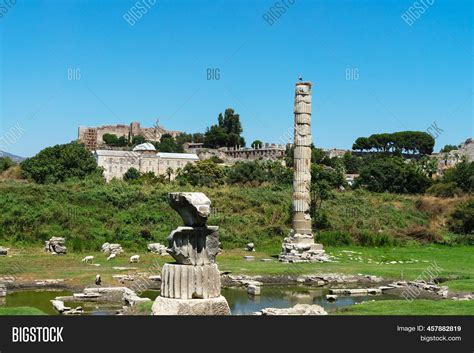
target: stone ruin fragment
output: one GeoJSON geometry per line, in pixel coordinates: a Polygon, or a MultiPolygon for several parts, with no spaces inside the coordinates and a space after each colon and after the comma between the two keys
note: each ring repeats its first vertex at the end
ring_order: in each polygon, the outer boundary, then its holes
{"type": "Polygon", "coordinates": [[[226,300],[221,294],[221,285],[220,274],[215,259],[220,250],[218,226],[207,226],[206,222],[211,210],[211,201],[202,192],[177,192],[169,194],[169,205],[179,213],[185,225],[177,228],[169,234],[167,252],[175,259],[176,263],[166,263],[162,270],[162,277],[161,293],[154,303],[152,309],[153,315],[230,315],[230,309],[226,300]]]}

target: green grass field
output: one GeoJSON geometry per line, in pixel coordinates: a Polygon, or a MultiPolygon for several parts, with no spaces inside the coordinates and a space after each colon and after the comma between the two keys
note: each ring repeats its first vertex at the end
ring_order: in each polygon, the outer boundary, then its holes
{"type": "Polygon", "coordinates": [[[463,301],[441,300],[437,301],[429,300],[416,300],[409,302],[405,300],[382,300],[384,301],[365,302],[338,310],[335,315],[474,315],[474,301],[463,301]]]}
{"type": "Polygon", "coordinates": [[[0,306],[0,315],[3,316],[10,316],[17,315],[21,316],[32,315],[37,316],[42,315],[46,315],[45,313],[40,310],[36,308],[30,307],[21,307],[1,308],[0,306]]]}
{"type": "MultiPolygon", "coordinates": [[[[326,252],[337,257],[339,262],[303,264],[293,265],[278,262],[274,257],[278,254],[279,248],[253,252],[256,261],[247,261],[242,258],[250,253],[238,249],[224,250],[217,258],[220,271],[230,271],[235,274],[259,275],[310,274],[324,273],[367,274],[381,276],[388,279],[403,279],[412,280],[421,275],[431,264],[436,263],[442,270],[439,275],[449,279],[445,284],[452,290],[466,292],[474,292],[474,266],[472,266],[473,248],[468,246],[421,245],[408,247],[383,248],[349,247],[328,247],[326,252]],[[273,258],[274,262],[260,262],[261,258],[273,258]],[[411,260],[419,260],[414,263],[398,263],[398,261],[406,262],[411,260]],[[383,262],[397,261],[397,264],[378,263],[383,262]],[[356,252],[350,255],[343,250],[356,252]]],[[[29,281],[41,279],[61,278],[67,280],[66,284],[73,286],[93,285],[96,274],[101,273],[104,283],[117,284],[112,275],[128,272],[113,270],[114,266],[137,267],[139,273],[144,271],[154,274],[160,274],[160,269],[155,264],[161,265],[173,259],[168,256],[164,257],[144,252],[128,252],[111,261],[106,261],[106,255],[99,252],[70,253],[64,256],[55,256],[44,253],[40,247],[36,248],[29,247],[22,249],[11,249],[11,257],[0,257],[0,275],[12,274],[22,281],[29,281]],[[141,259],[140,264],[129,264],[129,256],[140,253],[141,259]],[[101,266],[82,263],[81,259],[87,255],[95,256],[93,263],[101,266]]]]}

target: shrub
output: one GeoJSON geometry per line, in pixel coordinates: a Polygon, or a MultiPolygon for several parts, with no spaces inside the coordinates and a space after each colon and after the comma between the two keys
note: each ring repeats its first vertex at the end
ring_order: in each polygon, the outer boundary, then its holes
{"type": "Polygon", "coordinates": [[[346,232],[334,231],[327,231],[323,232],[320,232],[317,236],[317,242],[324,244],[326,246],[342,246],[353,245],[354,241],[350,234],[346,232]]]}
{"type": "Polygon", "coordinates": [[[88,175],[100,173],[100,169],[98,167],[95,159],[90,152],[85,149],[83,145],[76,143],[69,143],[71,144],[58,145],[46,148],[41,151],[35,156],[26,160],[21,163],[21,167],[23,172],[23,176],[32,179],[38,183],[55,183],[64,181],[71,178],[83,179],[88,175]]]}
{"type": "Polygon", "coordinates": [[[469,199],[469,200],[458,205],[452,214],[448,222],[449,227],[453,232],[463,234],[474,234],[474,198],[469,199]]]}
{"type": "Polygon", "coordinates": [[[455,167],[446,171],[445,174],[441,180],[444,183],[454,183],[465,192],[471,193],[474,192],[474,162],[470,162],[463,161],[455,166],[455,167]]]}
{"type": "Polygon", "coordinates": [[[273,182],[277,184],[290,184],[292,179],[292,170],[284,166],[278,162],[264,161],[266,162],[256,161],[249,162],[238,162],[227,170],[227,181],[231,184],[243,184],[250,183],[248,184],[258,185],[265,182],[273,182]]]}
{"type": "Polygon", "coordinates": [[[329,229],[331,226],[327,212],[323,210],[319,209],[319,210],[315,211],[312,216],[314,218],[312,219],[313,229],[319,230],[317,229],[329,229]]]}
{"type": "Polygon", "coordinates": [[[387,157],[383,158],[377,158],[370,162],[366,167],[362,168],[360,175],[356,180],[356,186],[361,186],[366,187],[369,191],[376,192],[407,193],[424,193],[431,183],[431,179],[421,172],[415,166],[410,163],[406,163],[404,159],[399,157],[387,157]]]}
{"type": "Polygon", "coordinates": [[[374,233],[367,230],[363,230],[358,233],[356,237],[359,244],[363,246],[370,246],[374,247],[383,246],[391,246],[398,245],[399,242],[391,236],[384,233],[374,233]]]}
{"type": "Polygon", "coordinates": [[[15,163],[8,157],[0,157],[0,172],[2,172],[6,170],[15,165],[15,163]]]}
{"type": "Polygon", "coordinates": [[[176,179],[181,185],[188,184],[195,186],[211,186],[220,185],[224,184],[225,180],[225,176],[224,169],[211,160],[204,160],[196,162],[195,164],[188,163],[182,170],[180,170],[176,178],[176,179]]]}
{"type": "Polygon", "coordinates": [[[117,135],[107,133],[103,135],[103,139],[104,143],[110,146],[121,147],[127,146],[128,144],[128,140],[125,136],[117,137],[117,135]]]}
{"type": "Polygon", "coordinates": [[[129,168],[124,175],[123,178],[124,181],[131,181],[139,179],[140,175],[140,172],[136,169],[132,167],[133,168],[129,168]]]}
{"type": "Polygon", "coordinates": [[[431,195],[438,197],[443,197],[443,198],[459,196],[463,193],[463,190],[457,186],[458,185],[454,182],[449,182],[445,183],[441,182],[438,182],[429,187],[426,192],[431,195]]]}

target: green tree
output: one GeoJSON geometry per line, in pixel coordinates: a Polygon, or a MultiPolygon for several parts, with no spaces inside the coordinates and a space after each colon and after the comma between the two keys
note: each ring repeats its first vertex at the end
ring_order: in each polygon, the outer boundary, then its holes
{"type": "Polygon", "coordinates": [[[445,145],[440,151],[440,153],[448,153],[453,150],[457,150],[459,146],[453,145],[447,144],[449,145],[445,145]]]}
{"type": "Polygon", "coordinates": [[[169,134],[163,134],[161,137],[160,142],[155,144],[156,149],[160,152],[178,153],[182,153],[184,150],[182,145],[179,145],[173,136],[169,134]]]}
{"type": "Polygon", "coordinates": [[[367,151],[373,148],[367,137],[358,137],[352,147],[353,150],[366,151],[367,151]]]}
{"type": "Polygon", "coordinates": [[[310,192],[311,198],[310,209],[310,213],[313,220],[313,227],[316,229],[324,229],[330,226],[329,220],[327,214],[324,212],[322,207],[323,201],[333,198],[333,190],[345,185],[344,176],[340,168],[333,168],[325,165],[317,164],[312,164],[311,169],[311,187],[310,192]]]}
{"type": "Polygon", "coordinates": [[[255,148],[259,148],[263,147],[263,143],[262,141],[257,139],[258,140],[254,140],[251,145],[251,147],[255,149],[255,148]]]}
{"type": "Polygon", "coordinates": [[[192,142],[197,143],[204,143],[204,134],[202,133],[193,133],[192,136],[192,142]]]}
{"type": "Polygon", "coordinates": [[[241,161],[228,168],[227,173],[227,180],[229,184],[260,184],[265,182],[272,183],[276,185],[287,185],[291,184],[293,172],[290,168],[283,166],[280,162],[274,161],[241,161]]]}
{"type": "Polygon", "coordinates": [[[222,116],[222,112],[218,116],[218,124],[208,127],[204,135],[204,140],[205,146],[210,148],[229,147],[233,147],[239,145],[242,147],[245,146],[245,139],[241,135],[243,131],[239,114],[236,114],[232,108],[227,108],[222,116]]]}
{"type": "Polygon", "coordinates": [[[174,172],[172,168],[170,167],[169,166],[166,170],[166,174],[168,178],[168,181],[171,182],[171,178],[174,172]]]}
{"type": "Polygon", "coordinates": [[[446,170],[444,175],[441,180],[442,183],[454,183],[465,192],[470,193],[474,193],[474,162],[468,162],[464,160],[460,163],[459,163],[453,168],[446,170]]]}
{"type": "Polygon", "coordinates": [[[348,152],[349,153],[345,153],[342,159],[344,166],[346,172],[350,174],[357,174],[359,173],[361,168],[364,164],[364,162],[362,158],[357,156],[355,156],[348,152]]]}
{"type": "Polygon", "coordinates": [[[2,172],[8,169],[12,166],[16,165],[15,162],[8,157],[0,157],[0,172],[2,172]]]}
{"type": "Polygon", "coordinates": [[[124,136],[117,137],[115,134],[111,134],[107,133],[103,135],[103,139],[104,143],[110,146],[117,147],[122,147],[127,146],[129,142],[127,138],[124,136]]]}
{"type": "Polygon", "coordinates": [[[136,135],[132,137],[132,144],[133,146],[141,144],[146,142],[146,138],[144,136],[140,135],[136,135]]]}
{"type": "Polygon", "coordinates": [[[455,210],[451,216],[448,222],[450,229],[454,232],[462,234],[474,234],[474,199],[472,198],[467,201],[460,204],[455,210]]]}
{"type": "Polygon", "coordinates": [[[124,181],[131,181],[139,179],[140,175],[140,173],[137,169],[132,167],[127,170],[124,175],[123,178],[124,181]]]}
{"type": "Polygon", "coordinates": [[[432,178],[433,175],[437,172],[438,168],[438,163],[437,159],[429,157],[425,155],[420,158],[419,159],[414,161],[415,165],[421,173],[423,173],[429,177],[432,178]]]}
{"type": "Polygon", "coordinates": [[[115,146],[117,143],[118,139],[117,135],[108,133],[105,133],[102,138],[104,143],[110,146],[115,146]]]}
{"type": "Polygon", "coordinates": [[[89,175],[100,172],[95,159],[90,152],[86,150],[82,144],[74,143],[60,145],[56,145],[52,147],[45,148],[32,158],[27,159],[21,163],[22,172],[25,177],[33,179],[36,183],[55,183],[63,181],[70,178],[78,178],[82,179],[89,175]]]}
{"type": "Polygon", "coordinates": [[[410,163],[406,163],[404,159],[400,157],[384,157],[382,158],[375,158],[369,163],[361,169],[360,175],[356,180],[355,187],[366,187],[369,191],[376,192],[409,193],[423,193],[431,185],[432,181],[426,174],[421,172],[416,166],[410,163]]]}
{"type": "Polygon", "coordinates": [[[212,161],[210,160],[202,160],[195,163],[196,164],[189,163],[182,169],[179,172],[176,179],[180,184],[190,184],[196,186],[201,186],[205,185],[208,186],[223,185],[225,176],[224,169],[212,161]]]}
{"type": "Polygon", "coordinates": [[[221,127],[217,125],[213,125],[207,129],[205,133],[205,147],[214,148],[218,148],[227,146],[228,139],[228,135],[223,127],[221,127]]]}
{"type": "Polygon", "coordinates": [[[400,153],[404,153],[424,155],[430,155],[433,151],[435,141],[431,135],[425,132],[415,131],[402,131],[402,132],[375,134],[368,137],[358,137],[353,145],[353,150],[368,151],[374,150],[378,152],[382,152],[386,153],[390,152],[399,154],[400,153]]]}

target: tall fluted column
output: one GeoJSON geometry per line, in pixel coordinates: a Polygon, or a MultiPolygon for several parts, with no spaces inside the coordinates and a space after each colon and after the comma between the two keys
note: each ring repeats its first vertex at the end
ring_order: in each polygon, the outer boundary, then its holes
{"type": "Polygon", "coordinates": [[[294,109],[294,157],[293,166],[294,170],[293,183],[292,208],[293,210],[292,229],[288,237],[285,238],[282,247],[282,252],[279,257],[280,261],[289,262],[315,262],[328,261],[329,259],[325,253],[321,244],[315,244],[312,232],[312,226],[310,214],[311,194],[310,195],[311,179],[311,147],[312,141],[311,128],[312,84],[309,82],[296,82],[294,109]]]}
{"type": "Polygon", "coordinates": [[[294,111],[294,166],[293,189],[293,229],[297,234],[308,235],[312,235],[311,219],[309,214],[310,210],[310,195],[311,173],[311,145],[312,141],[311,130],[311,82],[302,82],[296,84],[294,111]]]}

